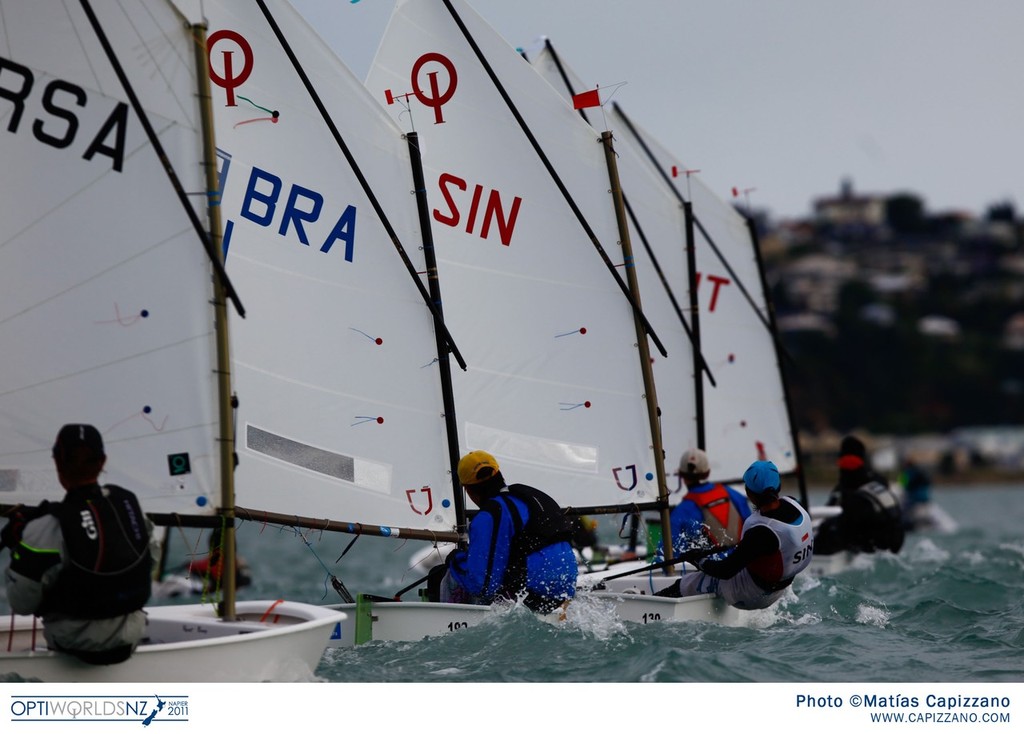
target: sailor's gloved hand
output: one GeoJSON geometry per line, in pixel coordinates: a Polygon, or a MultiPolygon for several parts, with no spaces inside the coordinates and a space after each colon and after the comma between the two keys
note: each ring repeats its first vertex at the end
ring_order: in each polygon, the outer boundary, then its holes
{"type": "Polygon", "coordinates": [[[5,547],[14,548],[20,543],[23,531],[25,526],[31,518],[29,514],[24,506],[19,505],[7,515],[8,522],[0,532],[0,547],[5,547]]]}
{"type": "Polygon", "coordinates": [[[29,522],[50,512],[53,506],[48,501],[44,501],[39,505],[34,507],[30,506],[18,505],[6,515],[8,522],[0,532],[0,548],[4,547],[15,548],[21,541],[24,528],[29,522]]]}

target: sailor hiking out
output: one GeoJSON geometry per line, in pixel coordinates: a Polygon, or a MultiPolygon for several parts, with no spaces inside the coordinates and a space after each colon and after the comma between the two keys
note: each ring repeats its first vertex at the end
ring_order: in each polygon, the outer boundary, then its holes
{"type": "Polygon", "coordinates": [[[714,592],[733,606],[742,609],[760,609],[769,607],[781,598],[796,576],[811,563],[814,541],[809,513],[792,498],[779,495],[781,481],[777,467],[771,461],[755,461],[746,471],[743,478],[747,496],[756,507],[743,526],[740,542],[728,556],[722,559],[706,559],[698,562],[699,572],[685,574],[678,582],[657,593],[658,596],[681,597],[714,592]]]}
{"type": "Polygon", "coordinates": [[[10,549],[11,561],[6,573],[6,591],[12,609],[17,613],[41,616],[44,636],[50,648],[70,654],[87,663],[101,665],[122,662],[130,657],[145,632],[146,618],[142,608],[150,596],[152,564],[148,523],[133,492],[114,485],[101,485],[97,482],[106,460],[102,439],[95,426],[72,423],[61,428],[52,450],[58,478],[67,493],[61,503],[42,503],[38,508],[18,508],[2,531],[2,543],[10,549]]]}
{"type": "MultiPolygon", "coordinates": [[[[577,561],[570,542],[574,529],[570,520],[552,498],[535,488],[520,484],[507,485],[495,458],[485,451],[474,451],[461,458],[458,468],[459,478],[469,497],[480,509],[468,527],[468,548],[453,551],[446,560],[447,570],[436,593],[440,601],[487,604],[497,599],[515,599],[525,593],[524,604],[534,612],[549,613],[574,596],[577,576],[577,561]]],[[[435,578],[444,567],[438,567],[435,578]]]]}

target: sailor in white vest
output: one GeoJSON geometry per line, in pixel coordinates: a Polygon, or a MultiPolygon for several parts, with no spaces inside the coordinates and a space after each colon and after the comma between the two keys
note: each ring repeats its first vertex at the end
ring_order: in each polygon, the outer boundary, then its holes
{"type": "Polygon", "coordinates": [[[747,495],[755,509],[743,525],[740,541],[733,552],[724,559],[700,561],[698,572],[685,573],[678,582],[659,592],[658,596],[681,597],[714,592],[733,606],[742,609],[761,609],[769,607],[782,597],[796,575],[810,564],[813,552],[813,537],[810,515],[792,498],[779,496],[781,482],[777,467],[771,461],[756,461],[745,472],[743,478],[747,495]]]}

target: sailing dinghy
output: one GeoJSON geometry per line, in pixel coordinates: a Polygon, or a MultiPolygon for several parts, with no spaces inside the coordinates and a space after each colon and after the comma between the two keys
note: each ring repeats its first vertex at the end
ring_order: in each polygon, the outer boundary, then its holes
{"type": "MultiPolygon", "coordinates": [[[[701,445],[709,454],[713,480],[734,484],[753,460],[771,458],[784,474],[796,475],[802,501],[807,504],[795,425],[791,414],[781,352],[753,224],[711,191],[702,180],[626,114],[618,103],[608,101],[599,109],[579,109],[580,116],[595,124],[604,121],[614,130],[625,199],[634,241],[642,242],[658,275],[640,281],[667,290],[675,313],[692,336],[694,355],[706,359],[710,369],[701,371],[698,360],[687,374],[676,371],[668,379],[689,384],[696,393],[696,408],[685,427],[671,425],[663,418],[662,429],[684,439],[668,445],[681,452],[687,445],[701,445]]],[[[536,50],[524,54],[539,73],[570,102],[588,89],[546,38],[536,50]]],[[[607,585],[637,593],[652,593],[660,582],[652,576],[649,580],[615,579],[607,585]]],[[[607,97],[607,90],[597,90],[597,98],[607,97]]],[[[665,383],[659,372],[659,397],[665,383]]]]}
{"type": "MultiPolygon", "coordinates": [[[[242,308],[220,263],[218,219],[206,196],[216,188],[202,19],[165,0],[44,2],[0,1],[0,112],[6,128],[0,136],[0,157],[4,162],[0,208],[0,342],[7,348],[0,378],[0,497],[5,507],[62,499],[49,451],[61,424],[78,421],[96,424],[106,441],[108,481],[133,489],[148,515],[160,523],[224,528],[228,569],[234,552],[231,393],[226,326],[228,301],[242,308]]],[[[280,600],[236,602],[232,577],[228,573],[221,607],[206,604],[149,607],[146,637],[131,659],[112,666],[91,666],[47,649],[37,618],[13,615],[0,634],[0,675],[45,681],[274,681],[311,679],[330,637],[346,617],[339,610],[280,600]]]]}
{"type": "MultiPolygon", "coordinates": [[[[596,134],[466,3],[458,1],[402,0],[397,4],[366,82],[400,124],[415,126],[421,143],[447,324],[457,334],[471,369],[452,375],[463,449],[484,449],[497,457],[508,480],[542,488],[563,506],[582,514],[668,508],[658,415],[660,388],[649,368],[654,350],[666,359],[669,330],[684,334],[679,322],[667,323],[663,344],[661,324],[647,318],[633,266],[628,229],[615,196],[615,154],[606,136],[596,134]]],[[[677,605],[695,619],[720,618],[723,610],[709,594],[677,605]]],[[[674,348],[689,357],[691,345],[680,335],[674,348]]]]}
{"type": "MultiPolygon", "coordinates": [[[[226,268],[236,286],[249,295],[250,312],[234,326],[233,371],[239,391],[239,515],[255,521],[405,541],[456,542],[465,528],[464,501],[451,480],[458,460],[448,360],[462,361],[442,321],[435,288],[422,184],[417,184],[416,136],[406,136],[290,4],[277,0],[248,3],[209,0],[211,79],[222,81],[213,101],[227,253],[226,268]]],[[[343,647],[372,640],[415,640],[478,624],[492,609],[474,605],[445,605],[351,593],[333,576],[342,602],[328,606],[348,613],[351,622],[339,627],[330,644],[343,647]]]]}
{"type": "MultiPolygon", "coordinates": [[[[655,282],[671,291],[674,312],[684,320],[709,368],[676,375],[671,379],[688,382],[697,393],[696,409],[685,431],[675,430],[684,440],[666,442],[667,451],[683,452],[693,440],[708,453],[712,481],[737,482],[753,460],[772,460],[783,475],[797,474],[802,499],[805,493],[799,462],[799,449],[764,271],[752,223],[713,192],[701,178],[630,117],[618,102],[610,101],[600,109],[582,109],[578,112],[594,125],[605,119],[615,134],[623,188],[635,234],[665,277],[655,282]],[[693,264],[684,256],[692,249],[693,264]]],[[[546,38],[538,50],[528,55],[532,66],[568,101],[588,88],[546,38]]]]}

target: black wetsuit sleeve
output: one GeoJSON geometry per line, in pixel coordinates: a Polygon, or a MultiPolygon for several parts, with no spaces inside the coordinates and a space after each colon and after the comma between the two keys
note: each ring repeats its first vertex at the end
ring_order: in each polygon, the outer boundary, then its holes
{"type": "Polygon", "coordinates": [[[778,538],[771,530],[763,526],[757,526],[744,533],[740,543],[726,558],[719,560],[705,560],[700,565],[700,569],[708,575],[716,578],[725,579],[731,578],[758,558],[772,554],[779,550],[778,538]]]}

